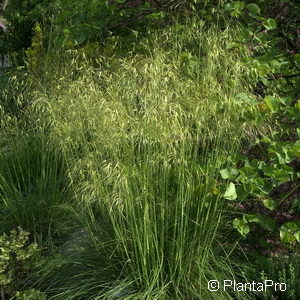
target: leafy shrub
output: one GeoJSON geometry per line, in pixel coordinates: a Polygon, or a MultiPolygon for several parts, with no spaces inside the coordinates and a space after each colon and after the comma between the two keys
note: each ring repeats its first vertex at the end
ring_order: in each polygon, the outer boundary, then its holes
{"type": "Polygon", "coordinates": [[[51,20],[57,11],[57,7],[58,1],[40,0],[26,0],[22,1],[21,6],[19,1],[15,0],[10,0],[4,14],[8,24],[8,29],[5,35],[1,38],[4,42],[3,43],[3,47],[1,50],[2,53],[17,52],[30,46],[32,38],[34,25],[38,22],[42,24],[49,30],[51,22],[51,20]]]}
{"type": "Polygon", "coordinates": [[[37,77],[41,77],[41,74],[43,62],[45,58],[45,50],[43,44],[43,36],[42,29],[39,23],[35,23],[34,33],[31,45],[26,51],[26,59],[28,71],[31,76],[37,78],[37,77]]]}
{"type": "Polygon", "coordinates": [[[17,290],[18,290],[23,278],[30,269],[31,268],[32,260],[39,252],[38,245],[35,243],[29,243],[29,233],[24,231],[19,227],[18,230],[11,231],[9,235],[4,234],[0,236],[0,287],[3,292],[8,295],[13,296],[17,290]]]}
{"type": "Polygon", "coordinates": [[[23,49],[27,49],[30,45],[34,30],[34,26],[38,21],[45,30],[44,42],[51,47],[60,48],[77,46],[88,41],[102,41],[113,33],[115,35],[127,35],[131,30],[144,31],[151,26],[167,26],[170,22],[173,16],[190,15],[196,12],[205,12],[205,17],[215,13],[219,4],[223,2],[222,0],[209,0],[203,1],[197,0],[191,1],[167,0],[159,1],[151,0],[147,1],[143,0],[119,1],[91,0],[57,0],[53,1],[45,0],[22,1],[21,7],[17,0],[10,0],[9,4],[5,12],[6,18],[9,24],[9,32],[5,35],[2,52],[8,52],[19,51],[23,49]],[[210,10],[206,13],[206,9],[210,10]]]}
{"type": "Polygon", "coordinates": [[[40,291],[34,289],[30,289],[22,292],[17,292],[16,295],[16,300],[46,300],[46,297],[44,293],[40,291]]]}
{"type": "MultiPolygon", "coordinates": [[[[300,131],[300,104],[297,90],[298,82],[298,56],[291,53],[285,42],[289,42],[290,37],[281,36],[288,27],[292,32],[290,25],[291,20],[295,21],[300,18],[293,13],[300,5],[287,0],[284,6],[288,9],[285,13],[289,18],[284,29],[277,19],[281,16],[280,5],[275,3],[271,13],[265,10],[270,6],[258,2],[250,3],[246,1],[230,1],[223,8],[235,19],[240,21],[247,21],[247,26],[241,27],[241,35],[237,37],[237,41],[228,47],[231,52],[235,48],[242,48],[246,45],[251,56],[245,57],[245,62],[255,73],[261,84],[259,93],[254,90],[254,95],[239,94],[235,97],[241,110],[241,121],[253,124],[259,124],[271,119],[276,125],[269,136],[263,136],[254,143],[244,155],[240,155],[230,168],[221,170],[222,178],[228,180],[229,184],[224,194],[226,199],[238,202],[244,217],[234,219],[233,225],[244,237],[248,235],[253,224],[257,224],[272,235],[275,240],[280,236],[281,242],[294,244],[300,241],[300,226],[297,213],[294,209],[299,185],[300,131]],[[274,14],[276,18],[270,18],[274,14]]],[[[231,207],[238,207],[236,203],[231,207]]]]}

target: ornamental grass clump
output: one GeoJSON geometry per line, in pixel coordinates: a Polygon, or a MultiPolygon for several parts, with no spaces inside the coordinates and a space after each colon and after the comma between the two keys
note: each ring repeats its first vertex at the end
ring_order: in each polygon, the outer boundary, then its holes
{"type": "MultiPolygon", "coordinates": [[[[151,32],[147,38],[139,39],[131,53],[122,53],[122,39],[110,50],[99,48],[92,53],[92,61],[80,50],[69,51],[60,55],[60,64],[51,70],[51,78],[43,77],[43,82],[47,82],[47,89],[36,91],[35,109],[40,108],[47,123],[47,137],[62,153],[67,168],[63,174],[70,184],[74,201],[72,205],[77,215],[76,223],[84,229],[87,238],[69,241],[73,245],[72,249],[50,259],[43,268],[36,271],[36,288],[47,291],[51,299],[212,299],[236,299],[237,295],[231,295],[229,291],[222,291],[212,294],[207,288],[207,282],[211,279],[233,279],[239,277],[240,272],[222,249],[224,239],[219,228],[227,222],[223,211],[224,205],[218,181],[220,168],[224,167],[229,156],[234,155],[239,146],[243,127],[239,121],[239,112],[233,101],[234,96],[251,88],[246,78],[246,72],[236,52],[227,53],[225,45],[232,38],[227,30],[207,29],[202,22],[195,22],[187,26],[175,26],[165,30],[151,32]]],[[[240,299],[248,298],[247,294],[239,294],[240,299]]],[[[61,191],[54,181],[55,191],[61,191]]],[[[59,224],[58,219],[53,219],[54,224],[59,224]]]]}

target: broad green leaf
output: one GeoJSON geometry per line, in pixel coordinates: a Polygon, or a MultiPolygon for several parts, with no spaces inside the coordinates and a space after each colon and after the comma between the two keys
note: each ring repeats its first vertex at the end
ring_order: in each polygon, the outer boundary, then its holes
{"type": "Polygon", "coordinates": [[[247,186],[246,188],[245,184],[241,184],[243,185],[237,185],[236,188],[237,198],[241,201],[247,198],[247,196],[251,193],[247,190],[247,186]]]}
{"type": "Polygon", "coordinates": [[[245,2],[241,1],[232,1],[228,3],[225,6],[225,10],[229,11],[233,10],[237,10],[240,11],[245,8],[245,2]]]}
{"type": "Polygon", "coordinates": [[[281,170],[279,171],[275,170],[273,174],[273,178],[281,182],[287,182],[291,180],[289,179],[291,179],[289,174],[281,170]]]}
{"type": "Polygon", "coordinates": [[[224,198],[228,200],[235,200],[237,197],[235,186],[231,181],[227,189],[224,194],[224,198]]]}
{"type": "Polygon", "coordinates": [[[259,223],[261,219],[261,215],[255,214],[246,214],[243,216],[243,220],[246,222],[259,223]]]}
{"type": "Polygon", "coordinates": [[[261,222],[259,224],[265,229],[270,231],[274,231],[276,227],[276,223],[275,220],[274,220],[270,218],[263,218],[261,222]]]}
{"type": "Polygon", "coordinates": [[[220,171],[221,177],[224,179],[229,179],[227,178],[231,179],[235,178],[239,173],[237,169],[233,168],[225,168],[220,171]]]}
{"type": "Polygon", "coordinates": [[[295,156],[299,158],[300,156],[300,140],[299,140],[297,141],[296,141],[292,148],[295,156]]]}
{"type": "Polygon", "coordinates": [[[267,195],[271,192],[273,188],[273,184],[266,178],[262,179],[263,178],[259,178],[256,180],[259,185],[257,187],[263,194],[267,195]]]}
{"type": "Polygon", "coordinates": [[[265,102],[268,106],[271,111],[272,112],[274,113],[278,111],[279,107],[279,105],[280,101],[276,98],[272,96],[266,96],[264,99],[265,102]]]}
{"type": "Polygon", "coordinates": [[[267,30],[271,30],[277,28],[277,24],[275,20],[276,19],[270,18],[268,19],[263,21],[263,25],[267,30]]]}
{"type": "Polygon", "coordinates": [[[220,173],[222,178],[224,179],[228,179],[229,177],[229,172],[227,168],[223,169],[220,171],[220,173]]]}
{"type": "Polygon", "coordinates": [[[241,235],[245,237],[250,231],[250,227],[249,226],[245,221],[241,219],[235,218],[233,222],[233,227],[238,230],[238,231],[241,235]]]}
{"type": "Polygon", "coordinates": [[[281,102],[279,103],[282,103],[283,105],[290,106],[291,104],[293,99],[291,98],[293,97],[288,96],[286,97],[282,97],[277,99],[281,102]]]}
{"type": "Polygon", "coordinates": [[[256,69],[259,74],[259,75],[264,76],[266,76],[269,72],[270,74],[270,68],[266,63],[262,63],[258,61],[254,64],[254,65],[256,69]]]}
{"type": "Polygon", "coordinates": [[[297,241],[300,242],[300,231],[296,231],[298,232],[294,233],[294,235],[297,241]]]}
{"type": "Polygon", "coordinates": [[[248,3],[250,4],[246,5],[246,8],[252,13],[256,14],[260,14],[260,9],[258,5],[254,3],[248,3]]]}
{"type": "Polygon", "coordinates": [[[234,5],[233,2],[229,2],[231,3],[227,3],[224,8],[226,12],[227,11],[230,11],[234,9],[234,5]]]}
{"type": "Polygon", "coordinates": [[[265,229],[269,231],[274,231],[276,227],[276,223],[275,220],[274,220],[270,218],[264,218],[259,224],[265,229]]]}
{"type": "Polygon", "coordinates": [[[286,243],[290,243],[294,242],[295,239],[294,235],[290,233],[290,232],[283,229],[280,229],[280,238],[282,242],[286,243]]]}
{"type": "Polygon", "coordinates": [[[294,146],[292,142],[275,142],[269,147],[268,152],[270,153],[270,157],[276,157],[278,161],[279,164],[284,164],[289,163],[295,159],[296,158],[295,151],[293,147],[294,146]]]}
{"type": "Polygon", "coordinates": [[[275,169],[275,167],[270,165],[265,165],[267,166],[263,166],[262,169],[262,170],[266,176],[272,177],[273,173],[275,169]]]}
{"type": "Polygon", "coordinates": [[[263,203],[265,207],[272,211],[274,210],[276,206],[276,202],[274,200],[270,199],[263,199],[263,203]]]}
{"type": "Polygon", "coordinates": [[[282,170],[291,175],[294,173],[294,170],[291,166],[287,165],[282,165],[281,168],[282,170]]]}
{"type": "Polygon", "coordinates": [[[275,167],[271,166],[267,166],[263,168],[263,173],[264,171],[265,175],[270,177],[280,182],[286,182],[290,180],[292,175],[294,174],[294,172],[293,168],[287,165],[278,165],[275,167]]]}
{"type": "Polygon", "coordinates": [[[288,243],[292,243],[296,241],[300,242],[300,221],[294,221],[292,222],[288,222],[284,224],[280,227],[280,237],[282,241],[288,243]]]}
{"type": "Polygon", "coordinates": [[[249,166],[245,166],[239,170],[241,175],[242,178],[243,176],[246,180],[255,179],[258,175],[258,174],[255,168],[249,166]]]}
{"type": "Polygon", "coordinates": [[[274,231],[275,227],[276,224],[274,220],[263,215],[259,214],[245,214],[243,217],[244,221],[247,222],[252,223],[256,223],[260,224],[263,228],[270,231],[274,231]]]}
{"type": "Polygon", "coordinates": [[[245,162],[245,166],[248,166],[254,168],[255,170],[258,169],[262,169],[262,168],[266,163],[263,161],[256,159],[252,159],[251,161],[247,162],[245,162]]]}
{"type": "Polygon", "coordinates": [[[293,222],[288,222],[283,224],[281,227],[281,229],[294,233],[295,232],[300,231],[300,221],[291,221],[293,222]]]}
{"type": "Polygon", "coordinates": [[[241,1],[233,1],[229,3],[228,2],[225,6],[225,10],[227,11],[230,11],[232,16],[239,16],[242,12],[245,7],[245,2],[241,1]]]}
{"type": "Polygon", "coordinates": [[[251,103],[249,104],[254,103],[252,104],[256,103],[255,98],[252,96],[250,96],[245,93],[241,93],[237,94],[234,98],[236,103],[241,103],[245,104],[246,103],[251,103]]]}

